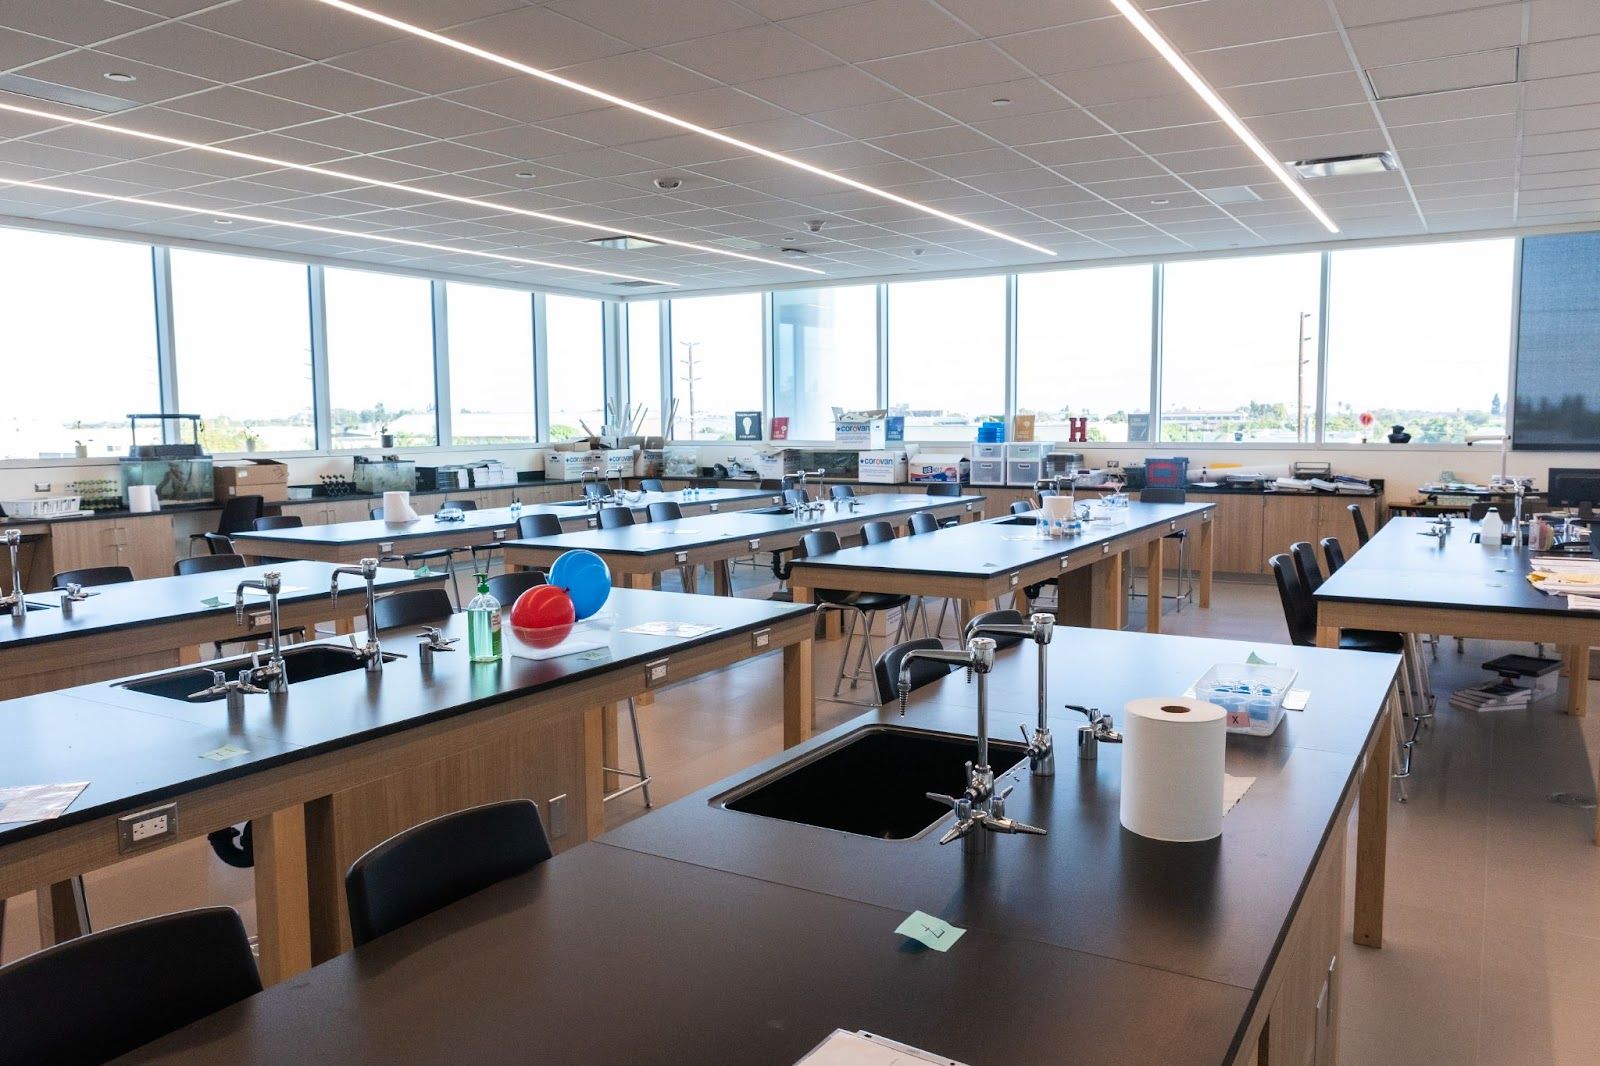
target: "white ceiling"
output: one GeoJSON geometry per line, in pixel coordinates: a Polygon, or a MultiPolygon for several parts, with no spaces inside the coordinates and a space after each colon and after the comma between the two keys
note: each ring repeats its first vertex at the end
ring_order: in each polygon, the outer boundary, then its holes
{"type": "MultiPolygon", "coordinates": [[[[307,0],[0,0],[0,72],[136,102],[104,120],[139,129],[516,207],[561,213],[704,244],[742,237],[768,256],[796,244],[832,279],[1314,242],[1327,235],[1104,0],[363,0],[367,6],[1054,249],[1054,259],[307,0]],[[1260,202],[1215,206],[1206,189],[1250,186],[1260,202]],[[651,186],[663,174],[683,180],[670,195],[651,186]]],[[[1562,224],[1600,219],[1600,3],[1593,0],[1141,0],[1153,19],[1281,160],[1392,149],[1402,170],[1307,185],[1350,239],[1562,224]]],[[[620,296],[608,278],[246,222],[219,227],[208,212],[227,211],[671,280],[690,291],[807,280],[782,268],[667,246],[626,253],[583,245],[595,233],[433,197],[210,155],[0,112],[0,178],[200,206],[199,215],[12,186],[0,188],[0,214],[620,296]]],[[[84,118],[95,113],[0,92],[0,99],[84,118]]]]}

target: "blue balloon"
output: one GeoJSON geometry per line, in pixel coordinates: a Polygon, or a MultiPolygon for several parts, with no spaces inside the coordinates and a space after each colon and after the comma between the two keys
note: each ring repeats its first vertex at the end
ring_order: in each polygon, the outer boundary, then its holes
{"type": "Polygon", "coordinates": [[[612,586],[609,569],[601,557],[588,550],[577,549],[567,551],[557,558],[549,571],[548,582],[567,591],[573,603],[577,619],[581,620],[596,614],[608,599],[612,586]]]}

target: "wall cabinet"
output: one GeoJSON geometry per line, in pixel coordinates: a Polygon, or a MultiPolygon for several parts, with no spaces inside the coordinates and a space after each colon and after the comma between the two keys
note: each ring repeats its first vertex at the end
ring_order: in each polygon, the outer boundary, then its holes
{"type": "Polygon", "coordinates": [[[174,525],[170,515],[147,516],[56,522],[50,526],[52,573],[88,567],[121,565],[129,568],[137,579],[171,576],[174,557],[174,525]]]}

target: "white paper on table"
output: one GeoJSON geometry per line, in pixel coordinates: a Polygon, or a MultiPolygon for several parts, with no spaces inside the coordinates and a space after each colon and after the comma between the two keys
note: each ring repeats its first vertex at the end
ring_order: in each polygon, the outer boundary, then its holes
{"type": "Polygon", "coordinates": [[[1240,801],[1256,781],[1256,777],[1243,777],[1225,774],[1224,778],[1223,801],[1223,810],[1224,816],[1240,801]]]}
{"type": "Polygon", "coordinates": [[[1568,596],[1568,606],[1570,610],[1593,611],[1600,611],[1600,598],[1590,596],[1573,594],[1568,596]]]}
{"type": "MultiPolygon", "coordinates": [[[[280,598],[284,596],[306,592],[306,587],[283,585],[280,589],[278,594],[280,598]]],[[[243,590],[246,598],[252,598],[267,599],[267,592],[250,586],[243,590]]],[[[231,595],[221,597],[225,599],[231,598],[231,595]]]]}
{"type": "Polygon", "coordinates": [[[864,1031],[852,1033],[841,1030],[836,1030],[795,1064],[798,1066],[926,1066],[933,1063],[942,1066],[964,1066],[956,1060],[922,1051],[864,1031]]]}
{"type": "Polygon", "coordinates": [[[652,621],[638,624],[623,630],[624,633],[662,637],[691,638],[700,636],[718,629],[718,625],[664,621],[652,621]]]}
{"type": "Polygon", "coordinates": [[[609,648],[608,643],[599,640],[569,639],[551,648],[541,648],[526,646],[512,653],[514,657],[540,661],[563,657],[579,653],[609,648]]]}
{"type": "Polygon", "coordinates": [[[57,818],[69,808],[90,782],[78,782],[0,787],[0,823],[33,821],[57,818]]]}

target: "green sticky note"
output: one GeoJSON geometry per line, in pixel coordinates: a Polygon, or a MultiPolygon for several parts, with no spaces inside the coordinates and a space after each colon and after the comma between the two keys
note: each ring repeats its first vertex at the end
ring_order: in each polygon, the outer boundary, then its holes
{"type": "Polygon", "coordinates": [[[222,605],[221,597],[213,595],[200,601],[202,605],[210,607],[218,607],[222,605]]]}
{"type": "Polygon", "coordinates": [[[248,754],[248,750],[229,744],[204,753],[199,757],[214,761],[224,761],[248,754]]]}
{"type": "Polygon", "coordinates": [[[428,564],[424,563],[413,571],[413,575],[417,577],[427,577],[432,576],[432,572],[429,567],[428,564]]]}
{"type": "Polygon", "coordinates": [[[1247,656],[1246,665],[1254,665],[1271,666],[1276,664],[1273,661],[1265,659],[1253,651],[1247,656]]]}
{"type": "Polygon", "coordinates": [[[965,930],[919,910],[913,912],[896,928],[895,933],[915,940],[936,951],[945,952],[964,934],[965,930]]]}
{"type": "Polygon", "coordinates": [[[605,660],[609,658],[609,651],[602,649],[597,649],[578,655],[579,661],[595,662],[605,660]]]}

